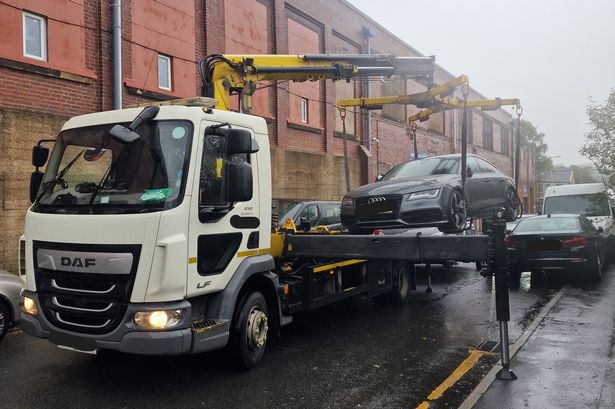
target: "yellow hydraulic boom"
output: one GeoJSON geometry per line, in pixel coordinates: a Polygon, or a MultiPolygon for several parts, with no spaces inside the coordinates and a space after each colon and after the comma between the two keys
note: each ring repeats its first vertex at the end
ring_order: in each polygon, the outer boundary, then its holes
{"type": "Polygon", "coordinates": [[[414,105],[421,108],[436,106],[442,104],[446,97],[455,91],[456,88],[460,86],[469,88],[469,81],[467,76],[461,75],[441,85],[434,87],[423,92],[408,95],[394,96],[388,96],[364,98],[341,99],[337,101],[336,105],[340,108],[353,107],[360,107],[366,109],[382,109],[383,105],[395,104],[410,105],[414,105]]]}
{"type": "Polygon", "coordinates": [[[217,109],[230,110],[230,96],[235,93],[241,95],[242,112],[249,112],[251,108],[251,96],[256,90],[256,82],[272,80],[299,81],[314,81],[324,79],[338,80],[343,79],[348,81],[353,78],[358,77],[399,75],[431,86],[434,68],[434,57],[399,57],[392,55],[369,54],[371,55],[351,54],[335,55],[331,54],[293,55],[228,55],[214,54],[199,61],[199,70],[203,80],[203,95],[215,98],[218,102],[217,109]]]}
{"type": "MultiPolygon", "coordinates": [[[[407,119],[410,123],[418,121],[424,121],[428,119],[431,114],[448,110],[460,108],[464,108],[464,100],[455,98],[444,98],[442,101],[432,107],[426,108],[411,116],[407,119]]],[[[515,106],[520,107],[521,105],[519,99],[506,99],[497,98],[493,99],[467,100],[467,108],[481,108],[482,111],[496,110],[504,106],[515,106]]]]}

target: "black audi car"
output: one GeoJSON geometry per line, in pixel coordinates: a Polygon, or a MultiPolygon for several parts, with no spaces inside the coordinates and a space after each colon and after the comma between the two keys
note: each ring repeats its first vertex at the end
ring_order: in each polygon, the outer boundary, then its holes
{"type": "Polygon", "coordinates": [[[381,229],[407,227],[438,227],[442,232],[449,233],[458,232],[464,229],[468,218],[483,218],[492,216],[496,208],[506,208],[506,220],[511,221],[516,218],[519,203],[513,180],[499,171],[492,164],[477,156],[467,155],[466,187],[464,195],[461,182],[461,155],[453,154],[426,158],[401,164],[394,167],[375,182],[355,189],[344,196],[341,209],[341,219],[343,227],[355,233],[370,233],[375,229],[381,229]]]}
{"type": "Polygon", "coordinates": [[[505,239],[511,276],[514,280],[519,278],[521,272],[527,271],[536,272],[545,272],[550,280],[555,280],[570,272],[577,278],[582,278],[596,281],[601,278],[604,265],[606,247],[602,227],[596,229],[586,217],[576,214],[554,214],[548,215],[536,216],[521,220],[512,232],[505,239]]]}

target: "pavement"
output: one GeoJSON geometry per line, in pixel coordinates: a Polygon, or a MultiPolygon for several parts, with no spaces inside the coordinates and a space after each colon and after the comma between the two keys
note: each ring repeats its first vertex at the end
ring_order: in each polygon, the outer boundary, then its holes
{"type": "Polygon", "coordinates": [[[512,358],[510,367],[519,379],[511,381],[496,380],[494,375],[500,369],[499,365],[490,372],[460,407],[464,409],[519,408],[582,408],[615,409],[615,267],[611,266],[600,283],[569,285],[564,286],[559,293],[511,347],[512,358]]]}

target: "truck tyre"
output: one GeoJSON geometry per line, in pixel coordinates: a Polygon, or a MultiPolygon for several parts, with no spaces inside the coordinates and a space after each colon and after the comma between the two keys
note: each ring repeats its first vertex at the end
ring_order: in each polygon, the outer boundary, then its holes
{"type": "Polygon", "coordinates": [[[9,311],[8,310],[6,306],[1,302],[0,303],[0,340],[4,337],[8,330],[10,319],[9,311]]]}
{"type": "Polygon", "coordinates": [[[393,302],[400,305],[405,305],[408,301],[410,296],[411,280],[411,268],[415,268],[413,264],[406,263],[403,263],[395,265],[394,278],[394,283],[393,290],[391,294],[393,302]]]}
{"type": "Polygon", "coordinates": [[[232,328],[230,348],[233,356],[241,369],[249,370],[258,364],[262,359],[266,346],[268,327],[268,310],[266,301],[263,295],[257,291],[245,293],[240,303],[237,316],[232,328]]]}

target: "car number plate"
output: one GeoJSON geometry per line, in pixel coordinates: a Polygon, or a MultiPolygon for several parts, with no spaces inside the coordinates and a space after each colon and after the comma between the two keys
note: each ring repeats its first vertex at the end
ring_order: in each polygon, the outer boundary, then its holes
{"type": "Polygon", "coordinates": [[[558,240],[543,240],[539,241],[529,241],[527,247],[529,251],[557,251],[561,250],[561,242],[558,240]]]}
{"type": "Polygon", "coordinates": [[[67,334],[61,333],[50,333],[48,338],[50,342],[54,343],[60,348],[67,349],[90,354],[97,354],[97,349],[96,342],[92,339],[79,337],[67,334]]]}

